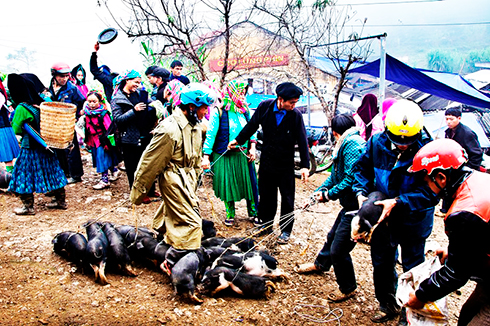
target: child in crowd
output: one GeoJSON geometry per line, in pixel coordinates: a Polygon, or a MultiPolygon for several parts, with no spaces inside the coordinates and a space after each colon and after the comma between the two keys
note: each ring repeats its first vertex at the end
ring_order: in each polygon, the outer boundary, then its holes
{"type": "Polygon", "coordinates": [[[110,181],[114,181],[119,177],[119,172],[117,168],[118,162],[116,152],[116,148],[111,143],[106,134],[112,123],[112,119],[108,109],[108,105],[105,100],[104,96],[101,91],[93,90],[87,94],[87,99],[82,114],[85,121],[85,142],[87,147],[91,149],[94,167],[96,167],[97,173],[101,173],[101,181],[92,187],[97,190],[105,189],[110,186],[110,181]],[[109,179],[109,172],[113,175],[109,179]]]}

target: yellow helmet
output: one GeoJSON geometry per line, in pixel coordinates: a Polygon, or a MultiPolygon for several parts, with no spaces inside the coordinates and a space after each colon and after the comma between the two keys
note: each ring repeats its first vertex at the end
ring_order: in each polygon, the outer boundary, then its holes
{"type": "Polygon", "coordinates": [[[388,137],[395,145],[409,145],[415,142],[420,137],[420,133],[423,127],[423,114],[421,109],[415,102],[403,99],[398,101],[389,108],[385,120],[385,124],[388,137]]]}

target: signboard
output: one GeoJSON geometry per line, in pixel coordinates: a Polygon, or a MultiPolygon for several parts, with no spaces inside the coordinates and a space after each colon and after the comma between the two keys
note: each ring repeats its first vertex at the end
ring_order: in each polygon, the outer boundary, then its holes
{"type": "MultiPolygon", "coordinates": [[[[233,69],[235,70],[255,68],[260,68],[281,66],[285,66],[289,64],[289,58],[288,54],[274,54],[270,55],[252,56],[240,58],[229,58],[228,61],[229,70],[233,69]]],[[[209,61],[210,70],[214,72],[222,70],[224,65],[224,59],[215,59],[209,61]]]]}

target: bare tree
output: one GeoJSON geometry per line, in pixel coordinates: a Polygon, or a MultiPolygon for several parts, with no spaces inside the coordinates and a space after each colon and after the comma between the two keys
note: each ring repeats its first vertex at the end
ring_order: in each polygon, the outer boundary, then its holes
{"type": "Polygon", "coordinates": [[[199,80],[207,79],[205,66],[210,50],[207,44],[217,38],[224,37],[225,49],[223,56],[225,64],[222,69],[219,83],[223,84],[226,76],[234,69],[227,64],[232,48],[230,31],[239,21],[247,20],[250,14],[247,10],[243,11],[234,10],[237,0],[163,0],[159,1],[145,0],[120,0],[130,17],[118,17],[116,6],[106,0],[105,4],[115,22],[129,37],[145,41],[145,47],[152,46],[156,50],[154,55],[164,57],[180,55],[189,60],[195,68],[194,72],[199,80]]]}
{"type": "Polygon", "coordinates": [[[347,32],[347,24],[355,18],[350,7],[337,7],[334,0],[317,0],[310,6],[305,6],[301,0],[286,0],[280,7],[265,0],[256,0],[254,4],[255,8],[269,16],[275,24],[271,26],[274,32],[289,41],[298,59],[296,65],[292,65],[297,74],[291,74],[291,71],[282,71],[285,75],[291,78],[296,78],[296,81],[318,98],[329,120],[334,116],[341,90],[346,84],[346,74],[353,63],[366,59],[370,52],[370,44],[357,42],[362,31],[358,32],[353,31],[347,32]],[[312,56],[324,57],[331,61],[340,76],[338,80],[332,105],[324,97],[318,83],[318,71],[313,64],[312,56]],[[345,40],[350,40],[355,42],[341,42],[345,40]]]}
{"type": "Polygon", "coordinates": [[[7,61],[11,62],[8,67],[8,69],[14,72],[25,71],[31,71],[31,67],[36,61],[34,57],[36,51],[30,51],[25,47],[14,51],[14,53],[9,53],[6,58],[7,61]]]}

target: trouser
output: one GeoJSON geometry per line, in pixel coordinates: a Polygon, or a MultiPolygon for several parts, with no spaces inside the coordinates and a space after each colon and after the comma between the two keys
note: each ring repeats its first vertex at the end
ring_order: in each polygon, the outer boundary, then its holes
{"type": "Polygon", "coordinates": [[[293,171],[290,173],[274,173],[270,171],[259,170],[259,197],[258,218],[264,223],[270,225],[274,219],[277,208],[277,194],[278,188],[281,195],[281,217],[279,221],[281,232],[291,233],[294,222],[294,215],[290,214],[294,211],[295,185],[295,180],[293,171]]]}
{"type": "Polygon", "coordinates": [[[395,298],[397,279],[397,275],[395,270],[397,246],[400,245],[402,253],[402,265],[404,273],[423,262],[425,258],[424,254],[425,238],[406,235],[404,241],[394,241],[391,236],[386,223],[381,223],[373,233],[371,241],[371,255],[373,267],[373,279],[376,297],[380,304],[380,309],[391,312],[397,312],[399,308],[395,298]]]}
{"type": "MultiPolygon", "coordinates": [[[[129,188],[131,189],[134,182],[134,176],[141,157],[144,151],[150,142],[152,137],[141,138],[141,144],[140,146],[132,144],[122,144],[122,148],[124,161],[126,169],[126,172],[129,184],[129,188]]],[[[153,185],[149,193],[152,193],[154,190],[154,185],[153,185]]]]}
{"type": "MultiPolygon", "coordinates": [[[[235,202],[233,201],[226,201],[224,202],[226,213],[226,218],[229,219],[234,219],[236,210],[235,209],[235,202]]],[[[255,206],[254,200],[246,200],[247,206],[248,217],[253,217],[257,215],[256,204],[255,206]]]]}
{"type": "Polygon", "coordinates": [[[64,172],[66,177],[79,178],[84,175],[83,168],[83,164],[81,158],[80,150],[79,146],[78,141],[75,133],[73,141],[73,147],[69,149],[54,149],[56,155],[60,164],[60,166],[64,172]]]}
{"type": "Polygon", "coordinates": [[[477,283],[476,287],[474,291],[467,300],[462,307],[458,321],[458,326],[470,325],[473,326],[486,326],[490,325],[490,290],[488,289],[489,285],[487,283],[487,288],[481,283],[477,283]]]}
{"type": "Polygon", "coordinates": [[[343,208],[339,213],[327,237],[327,240],[317,257],[315,263],[317,267],[324,271],[328,271],[331,267],[333,265],[337,283],[341,292],[347,294],[353,291],[357,288],[354,268],[350,254],[350,253],[357,243],[351,240],[351,223],[353,216],[344,214],[348,211],[357,209],[357,205],[352,206],[354,207],[343,208]]]}

